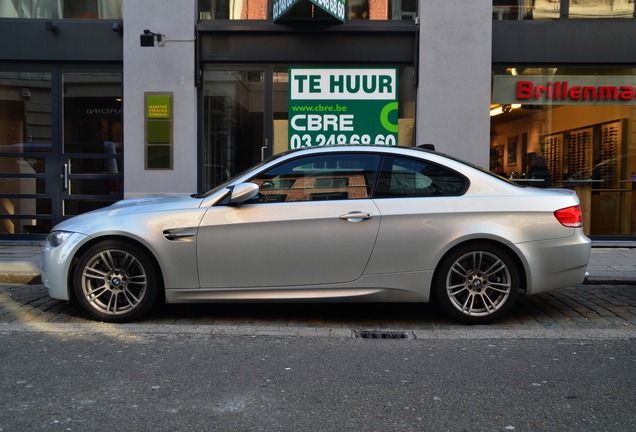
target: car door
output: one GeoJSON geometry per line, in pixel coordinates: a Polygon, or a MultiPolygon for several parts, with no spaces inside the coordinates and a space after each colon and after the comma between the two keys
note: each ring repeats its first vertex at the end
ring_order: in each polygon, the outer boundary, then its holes
{"type": "Polygon", "coordinates": [[[353,281],[361,276],[372,252],[380,224],[379,211],[370,196],[380,159],[378,155],[363,153],[332,153],[297,158],[260,173],[250,180],[260,186],[259,199],[239,206],[220,205],[209,208],[202,220],[197,237],[198,263],[201,287],[262,287],[331,284],[353,281]]]}

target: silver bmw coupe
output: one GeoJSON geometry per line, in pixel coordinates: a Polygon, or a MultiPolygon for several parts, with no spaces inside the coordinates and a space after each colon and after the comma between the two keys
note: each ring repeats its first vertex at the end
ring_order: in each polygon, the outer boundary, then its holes
{"type": "Polygon", "coordinates": [[[124,322],[140,318],[160,299],[168,303],[296,301],[381,302],[436,302],[447,313],[462,323],[477,324],[497,320],[509,311],[519,294],[529,295],[582,283],[585,277],[592,243],[583,233],[579,199],[573,191],[564,189],[541,189],[518,186],[487,171],[437,152],[416,148],[369,146],[337,146],[306,149],[279,154],[203,194],[125,200],[62,222],[53,229],[42,252],[42,278],[53,299],[76,299],[91,316],[107,322],[124,322]]]}

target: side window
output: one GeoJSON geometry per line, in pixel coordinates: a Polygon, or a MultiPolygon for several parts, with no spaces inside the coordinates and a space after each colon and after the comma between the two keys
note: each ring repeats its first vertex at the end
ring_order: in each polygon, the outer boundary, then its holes
{"type": "Polygon", "coordinates": [[[375,179],[380,158],[378,155],[349,153],[345,154],[332,154],[312,156],[295,159],[282,164],[250,180],[260,186],[260,196],[258,202],[264,203],[273,202],[287,202],[333,200],[369,199],[375,179]]]}
{"type": "Polygon", "coordinates": [[[390,156],[392,157],[385,157],[379,177],[375,193],[375,198],[420,197],[461,195],[464,191],[468,181],[459,174],[441,166],[414,159],[390,156]]]}

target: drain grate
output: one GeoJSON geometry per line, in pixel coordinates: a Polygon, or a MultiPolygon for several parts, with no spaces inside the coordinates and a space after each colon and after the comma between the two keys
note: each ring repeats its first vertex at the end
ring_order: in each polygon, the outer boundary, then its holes
{"type": "Polygon", "coordinates": [[[355,330],[354,333],[356,338],[373,339],[411,339],[415,337],[409,332],[403,331],[374,330],[355,330]]]}

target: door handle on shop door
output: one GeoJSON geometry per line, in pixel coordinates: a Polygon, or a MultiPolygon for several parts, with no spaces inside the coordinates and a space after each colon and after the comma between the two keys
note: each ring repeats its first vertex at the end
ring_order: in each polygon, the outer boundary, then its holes
{"type": "Polygon", "coordinates": [[[372,218],[373,214],[369,213],[359,212],[350,212],[350,213],[342,215],[339,218],[343,220],[346,220],[350,222],[359,222],[363,220],[372,218]]]}
{"type": "Polygon", "coordinates": [[[68,190],[69,186],[69,181],[68,177],[69,171],[68,164],[64,164],[63,167],[63,174],[61,174],[59,175],[60,179],[63,179],[63,190],[68,190]]]}

